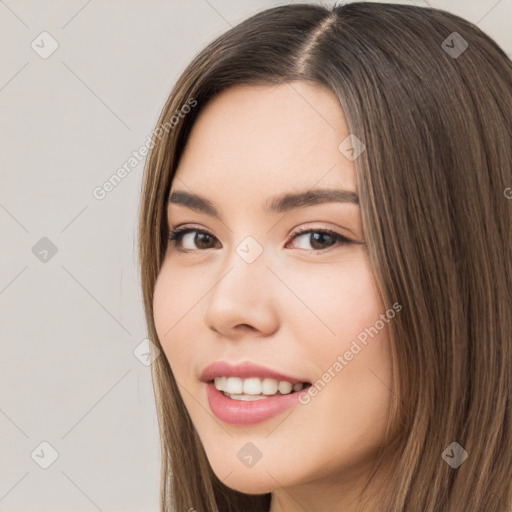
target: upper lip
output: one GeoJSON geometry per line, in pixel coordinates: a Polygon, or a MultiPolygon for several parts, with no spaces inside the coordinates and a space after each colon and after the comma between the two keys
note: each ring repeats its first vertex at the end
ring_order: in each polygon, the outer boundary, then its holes
{"type": "Polygon", "coordinates": [[[307,380],[294,377],[247,361],[235,364],[224,361],[216,361],[205,368],[201,373],[200,380],[204,382],[209,382],[213,381],[215,377],[230,376],[242,378],[257,377],[262,378],[271,378],[280,381],[287,381],[293,384],[308,382],[307,380]]]}

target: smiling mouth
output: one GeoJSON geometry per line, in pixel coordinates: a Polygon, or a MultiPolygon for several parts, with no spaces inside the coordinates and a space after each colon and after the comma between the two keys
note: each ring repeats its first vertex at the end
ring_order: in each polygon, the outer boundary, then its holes
{"type": "Polygon", "coordinates": [[[290,408],[304,403],[301,399],[301,394],[307,394],[312,384],[298,380],[276,380],[285,377],[274,372],[275,379],[267,377],[253,377],[243,378],[232,376],[226,376],[204,379],[205,391],[210,409],[217,418],[232,425],[243,426],[252,425],[267,421],[290,408]]]}
{"type": "Polygon", "coordinates": [[[298,382],[280,381],[270,378],[264,378],[252,377],[248,378],[228,377],[216,377],[208,382],[208,384],[214,384],[215,388],[224,396],[233,400],[248,401],[265,400],[270,398],[291,395],[295,394],[311,386],[310,382],[298,382]]]}

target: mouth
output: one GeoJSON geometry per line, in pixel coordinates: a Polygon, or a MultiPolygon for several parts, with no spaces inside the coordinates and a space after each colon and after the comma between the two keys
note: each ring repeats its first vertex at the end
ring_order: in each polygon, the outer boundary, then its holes
{"type": "Polygon", "coordinates": [[[296,394],[312,385],[307,381],[302,382],[296,381],[280,380],[272,378],[267,378],[253,377],[245,378],[222,376],[217,376],[206,383],[212,385],[223,395],[231,400],[248,401],[265,400],[274,397],[286,396],[296,394]]]}
{"type": "Polygon", "coordinates": [[[265,421],[300,403],[309,403],[302,400],[302,394],[307,393],[312,384],[308,381],[288,374],[247,361],[235,364],[224,361],[218,361],[209,365],[202,371],[200,379],[205,385],[207,398],[211,411],[222,421],[235,425],[249,425],[265,421]]]}
{"type": "MultiPolygon", "coordinates": [[[[204,383],[206,390],[206,395],[210,409],[219,420],[232,425],[246,426],[264,422],[301,403],[309,403],[304,401],[302,394],[307,392],[312,383],[308,382],[296,383],[290,391],[291,382],[284,387],[279,380],[276,393],[266,394],[262,392],[256,394],[257,389],[250,387],[256,383],[251,383],[251,378],[244,379],[242,393],[225,391],[217,388],[219,381],[222,385],[222,376],[204,383]],[[253,393],[247,393],[245,387],[248,381],[249,389],[253,393]],[[284,393],[279,389],[280,384],[283,389],[284,393]]],[[[235,383],[227,382],[227,388],[232,390],[235,385],[240,385],[235,383]]],[[[271,384],[274,388],[275,384],[267,382],[261,386],[269,386],[269,392],[271,384]]],[[[239,387],[234,391],[240,391],[239,387]]]]}

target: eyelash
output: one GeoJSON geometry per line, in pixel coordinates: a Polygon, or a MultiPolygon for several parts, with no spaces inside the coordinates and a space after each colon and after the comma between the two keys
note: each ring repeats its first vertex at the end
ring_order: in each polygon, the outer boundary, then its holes
{"type": "MultiPolygon", "coordinates": [[[[181,242],[184,235],[191,232],[195,232],[207,235],[215,239],[215,236],[204,230],[188,227],[184,227],[169,231],[169,241],[176,242],[177,249],[181,252],[192,252],[206,250],[208,249],[184,249],[179,245],[181,242]]],[[[302,235],[309,233],[317,233],[328,234],[335,238],[339,245],[343,246],[353,243],[350,239],[334,231],[326,229],[315,229],[313,228],[300,231],[293,234],[292,240],[302,235]]],[[[308,252],[321,253],[333,248],[335,244],[334,245],[325,249],[315,250],[307,250],[308,252]]]]}

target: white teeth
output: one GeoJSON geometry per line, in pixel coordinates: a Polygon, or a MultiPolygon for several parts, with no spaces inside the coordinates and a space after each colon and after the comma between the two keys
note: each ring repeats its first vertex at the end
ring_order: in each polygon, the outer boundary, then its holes
{"type": "Polygon", "coordinates": [[[243,393],[243,381],[241,378],[235,377],[227,377],[227,378],[224,391],[226,391],[230,393],[239,394],[243,393]]]}
{"type": "Polygon", "coordinates": [[[278,387],[279,391],[283,394],[288,394],[291,392],[292,388],[293,385],[289,382],[285,381],[280,381],[278,387]]]}
{"type": "Polygon", "coordinates": [[[268,397],[260,395],[256,396],[247,395],[243,394],[231,394],[230,393],[229,398],[237,400],[246,401],[264,400],[268,398],[268,397]]]}
{"type": "Polygon", "coordinates": [[[225,389],[226,387],[226,382],[227,378],[225,377],[215,377],[214,380],[215,385],[216,389],[220,390],[221,391],[225,389]]]}
{"type": "Polygon", "coordinates": [[[247,395],[260,395],[262,391],[262,384],[260,378],[247,378],[243,380],[243,393],[247,395]]]}
{"type": "Polygon", "coordinates": [[[258,398],[254,398],[259,395],[275,395],[278,391],[282,394],[289,394],[292,390],[299,391],[303,388],[303,384],[299,383],[293,384],[287,381],[280,381],[270,378],[266,378],[262,379],[255,377],[243,379],[236,377],[226,377],[215,377],[214,381],[216,389],[232,395],[231,398],[242,400],[248,400],[265,398],[260,396],[258,398]]]}
{"type": "Polygon", "coordinates": [[[274,379],[269,378],[265,378],[262,382],[262,393],[266,395],[273,395],[277,393],[278,389],[278,381],[274,379]]]}

